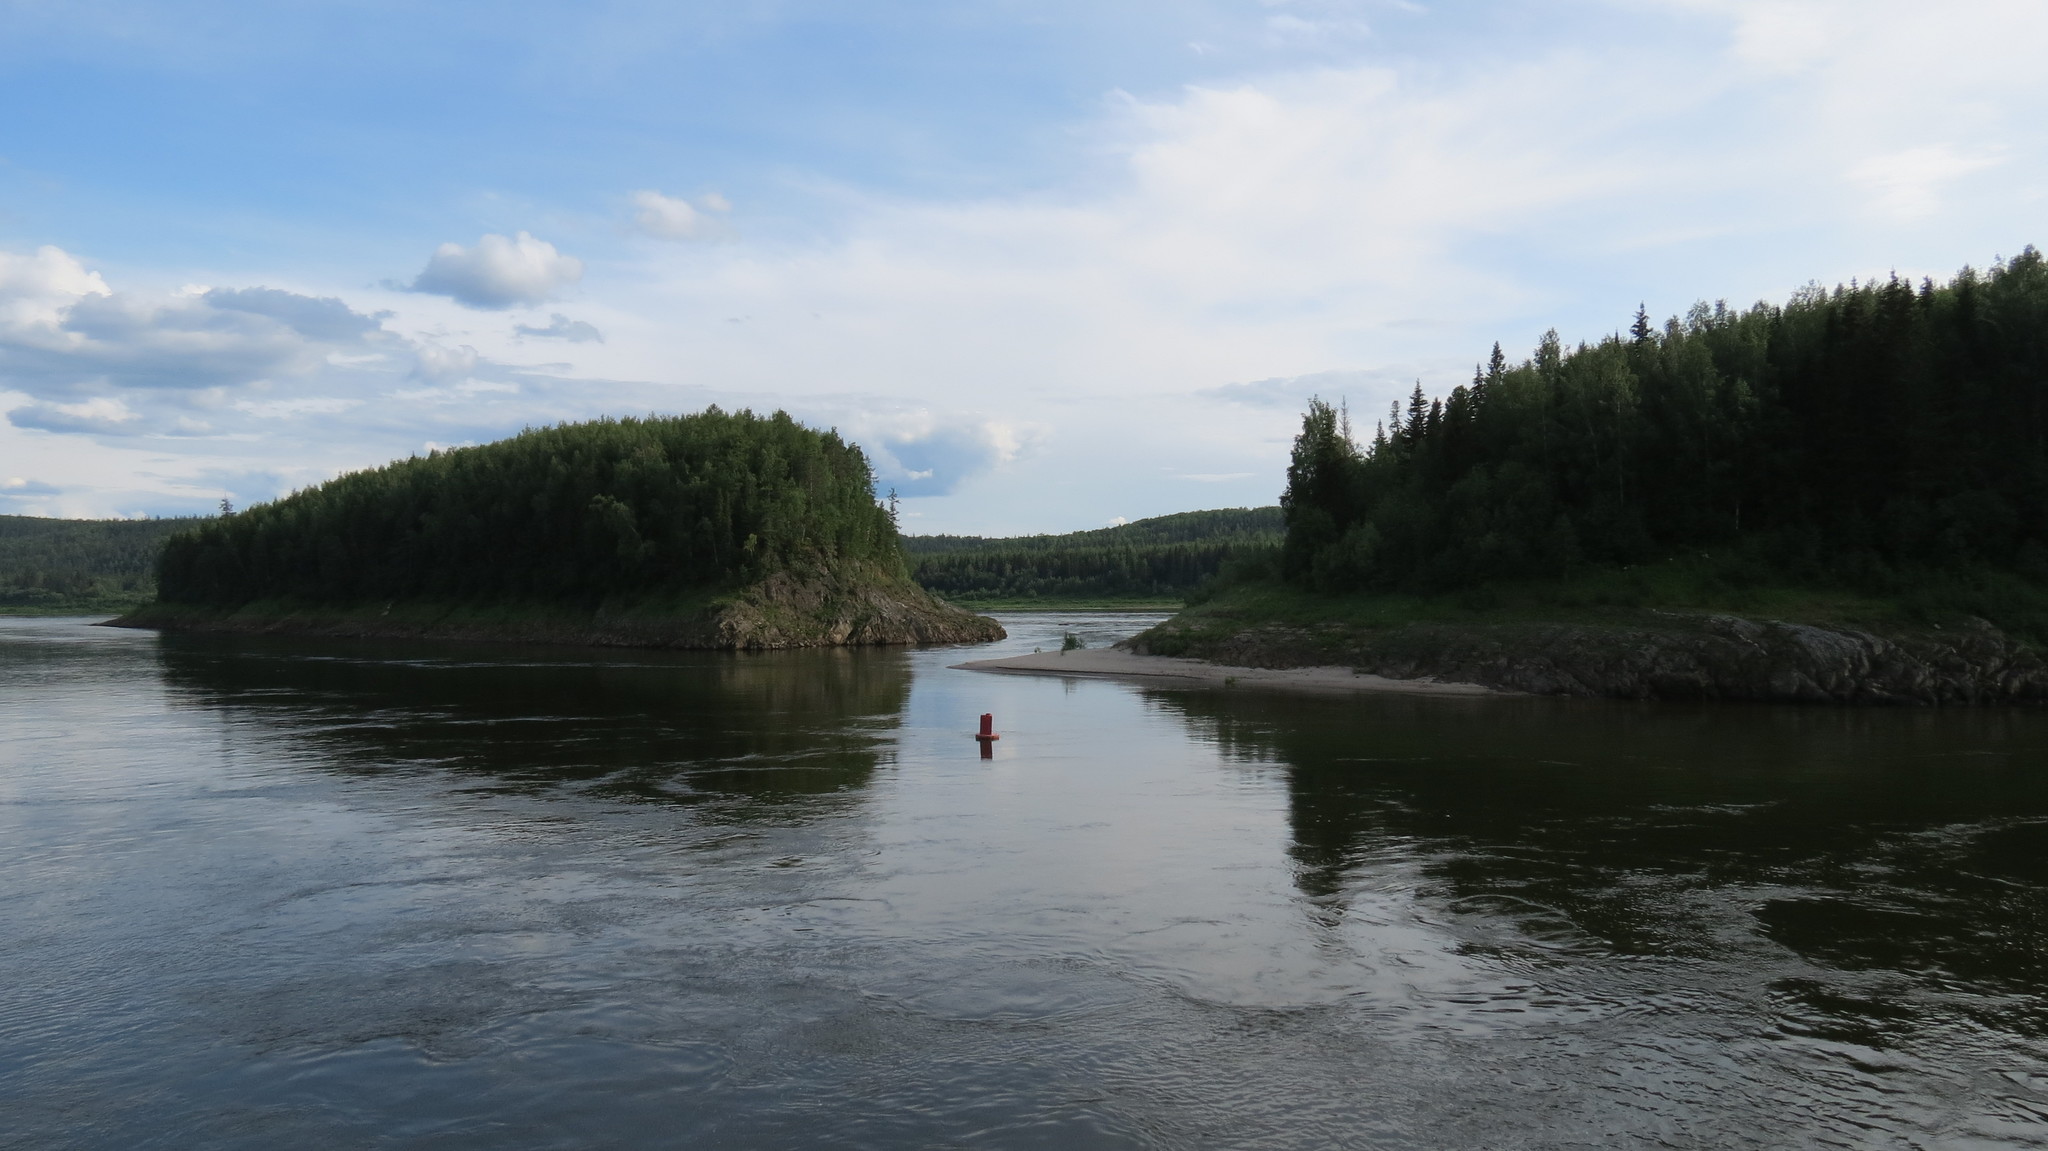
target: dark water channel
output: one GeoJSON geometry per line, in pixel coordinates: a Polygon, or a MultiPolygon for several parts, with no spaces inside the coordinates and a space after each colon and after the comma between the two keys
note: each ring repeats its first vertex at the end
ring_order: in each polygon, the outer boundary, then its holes
{"type": "MultiPolygon", "coordinates": [[[[0,1146],[11,1148],[544,1147],[2022,1147],[2048,1142],[2048,713],[1623,705],[1523,699],[1314,698],[994,676],[945,669],[961,650],[720,655],[163,638],[60,621],[0,620],[0,1146]],[[968,734],[986,710],[1004,736],[985,763],[968,734]]],[[[1014,617],[1007,651],[1131,629],[1129,617],[1014,617]]]]}

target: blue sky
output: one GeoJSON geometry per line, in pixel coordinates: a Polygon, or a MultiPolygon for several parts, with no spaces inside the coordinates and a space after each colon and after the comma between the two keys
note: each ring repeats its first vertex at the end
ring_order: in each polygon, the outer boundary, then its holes
{"type": "Polygon", "coordinates": [[[1447,391],[1497,339],[1517,358],[1550,326],[1576,341],[1623,327],[1640,300],[1661,317],[1704,298],[1780,299],[1807,280],[1950,273],[2042,241],[2048,190],[2047,5],[1986,0],[1587,0],[1426,4],[1392,0],[1216,0],[1175,3],[38,3],[0,3],[0,503],[0,511],[73,515],[165,514],[253,501],[437,445],[481,442],[535,423],[722,405],[785,409],[866,445],[914,531],[1061,531],[1182,509],[1272,502],[1303,399],[1318,392],[1372,415],[1415,384],[1447,391]]]}

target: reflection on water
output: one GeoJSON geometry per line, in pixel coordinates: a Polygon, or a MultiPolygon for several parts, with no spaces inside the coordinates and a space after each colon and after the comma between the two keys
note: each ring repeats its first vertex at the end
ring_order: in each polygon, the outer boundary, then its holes
{"type": "MultiPolygon", "coordinates": [[[[1608,949],[1624,953],[1711,952],[1718,944],[1671,918],[1676,903],[1643,898],[1645,885],[1702,889],[1807,882],[1853,891],[1859,904],[1876,909],[1891,886],[1924,892],[1926,945],[1916,958],[1991,978],[2000,970],[2037,985],[2048,970],[2039,921],[2014,897],[2048,874],[2048,727],[2036,713],[1986,710],[1896,711],[1747,707],[1643,707],[1541,700],[1450,701],[1387,697],[1341,702],[1216,694],[1168,696],[1163,702],[1205,730],[1233,757],[1288,764],[1290,819],[1304,892],[1333,896],[1390,850],[1431,858],[1430,873],[1463,899],[1525,899],[1563,913],[1608,949]],[[1965,916],[1985,933],[1950,922],[1965,916]]],[[[1895,963],[1915,932],[1903,920],[1878,933],[1822,932],[1839,963],[1865,938],[1895,963]]]]}
{"type": "Polygon", "coordinates": [[[768,801],[858,789],[890,750],[889,736],[907,699],[910,680],[904,652],[884,649],[831,649],[778,653],[624,652],[416,643],[287,641],[271,638],[167,636],[158,647],[164,677],[178,705],[233,712],[239,718],[291,732],[321,751],[324,766],[358,772],[431,765],[530,790],[586,780],[600,793],[691,803],[718,797],[768,801]]]}
{"type": "MultiPolygon", "coordinates": [[[[948,670],[960,651],[834,651],[735,655],[187,638],[0,619],[0,1147],[553,1146],[1157,1147],[2038,1146],[2048,1125],[2048,714],[1625,705],[1530,699],[1323,698],[995,676],[948,670]],[[987,711],[1004,737],[983,762],[970,735],[987,711]]],[[[1000,652],[1056,647],[1067,630],[1100,644],[1143,620],[1016,616],[1000,652]]]]}
{"type": "MultiPolygon", "coordinates": [[[[1811,1105],[1835,1106],[1909,1127],[1896,1112],[1942,1106],[1925,1095],[1973,1073],[1992,1083],[2021,1066],[2032,1096],[1986,1103],[1980,1138],[2011,1124],[2038,1135],[2048,999],[2048,727],[2035,712],[1648,706],[1542,700],[1282,699],[1227,694],[1161,696],[1240,761],[1288,765],[1289,815],[1300,890],[1325,907],[1369,906],[1391,889],[1432,910],[1465,950],[1532,973],[1531,1001],[1572,992],[1671,1014],[1654,1038],[1677,1048],[1702,995],[1757,1017],[1762,1041],[1807,1044],[1768,1068],[1811,1105]]],[[[1712,1012],[1708,1036],[1732,1062],[1760,1058],[1712,1012]]]]}

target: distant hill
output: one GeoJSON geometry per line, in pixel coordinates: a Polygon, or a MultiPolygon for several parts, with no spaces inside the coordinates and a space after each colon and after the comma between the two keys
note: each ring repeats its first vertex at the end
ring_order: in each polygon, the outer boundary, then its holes
{"type": "Polygon", "coordinates": [[[155,597],[154,562],[162,540],[199,522],[192,518],[133,520],[75,520],[0,515],[0,612],[119,611],[155,597]]]}
{"type": "Polygon", "coordinates": [[[999,638],[997,625],[938,602],[907,579],[891,515],[874,500],[871,468],[859,448],[777,413],[769,417],[712,408],[696,415],[596,421],[537,429],[492,444],[439,452],[346,476],[241,513],[210,519],[164,542],[157,602],[127,621],[140,625],[222,630],[540,640],[644,646],[771,647],[999,638]]]}
{"type": "MultiPolygon", "coordinates": [[[[946,597],[974,603],[1167,602],[1178,601],[1231,560],[1271,552],[1281,539],[1282,521],[1279,507],[1182,512],[1103,529],[1016,537],[930,535],[901,537],[910,575],[923,586],[946,597]]],[[[211,517],[146,520],[67,520],[0,515],[0,612],[122,611],[156,598],[156,557],[167,537],[213,522],[211,517]]]]}
{"type": "Polygon", "coordinates": [[[1279,507],[1193,511],[1145,519],[1119,526],[1071,533],[1001,538],[947,535],[907,536],[902,540],[914,580],[953,601],[978,605],[1118,601],[1176,602],[1231,563],[1275,554],[1285,531],[1279,507]]]}

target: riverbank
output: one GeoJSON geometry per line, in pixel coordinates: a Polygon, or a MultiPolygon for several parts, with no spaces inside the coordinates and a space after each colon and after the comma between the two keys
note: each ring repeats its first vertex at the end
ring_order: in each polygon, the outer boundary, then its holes
{"type": "Polygon", "coordinates": [[[2040,651],[1974,616],[1914,623],[1868,611],[1864,620],[1758,618],[1718,611],[1589,606],[1548,619],[1509,611],[1421,612],[1410,605],[1378,611],[1372,603],[1256,589],[1201,604],[1131,639],[1127,645],[1134,653],[1264,669],[1339,667],[1396,681],[1457,682],[1522,693],[1644,700],[1699,700],[1904,705],[2048,703],[2048,666],[2040,651]]]}
{"type": "Polygon", "coordinates": [[[812,647],[979,643],[1002,639],[1006,633],[998,622],[951,606],[908,583],[803,578],[782,572],[742,589],[723,593],[601,604],[595,607],[536,603],[391,602],[382,604],[328,605],[262,601],[230,608],[156,602],[109,622],[113,626],[193,632],[533,643],[594,646],[727,650],[763,650],[812,647]]]}
{"type": "Polygon", "coordinates": [[[1083,649],[1060,652],[1042,652],[949,665],[955,668],[1004,674],[1116,679],[1175,686],[1275,689],[1327,692],[1389,692],[1409,694],[1470,696],[1503,694],[1498,689],[1472,683],[1445,682],[1427,678],[1392,678],[1337,666],[1261,667],[1221,664],[1204,660],[1145,654],[1120,648],[1083,649]]]}

